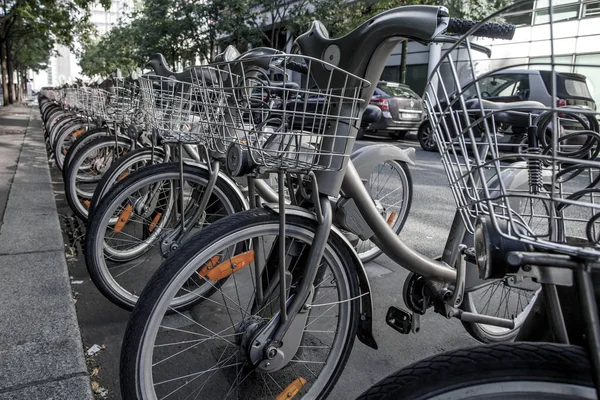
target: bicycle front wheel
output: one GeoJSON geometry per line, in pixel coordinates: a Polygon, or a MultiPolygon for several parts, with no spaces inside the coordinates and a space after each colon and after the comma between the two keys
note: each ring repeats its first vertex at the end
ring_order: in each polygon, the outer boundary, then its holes
{"type": "Polygon", "coordinates": [[[498,344],[458,350],[437,355],[418,362],[389,376],[372,387],[356,399],[358,400],[430,400],[497,399],[516,400],[597,399],[588,357],[583,349],[575,346],[541,343],[515,343],[513,344],[498,344]]]}
{"type": "MultiPolygon", "coordinates": [[[[193,232],[204,228],[217,220],[242,210],[244,205],[240,197],[225,179],[218,178],[212,192],[204,194],[210,177],[207,169],[185,164],[182,183],[178,163],[168,163],[147,166],[138,170],[115,185],[100,202],[88,220],[84,251],[88,270],[93,282],[103,295],[120,307],[131,310],[147,282],[161,263],[181,241],[190,239],[193,232]],[[208,203],[202,215],[197,215],[199,201],[205,196],[209,196],[208,203]],[[190,234],[181,240],[180,233],[182,214],[190,234]],[[182,198],[184,213],[180,212],[182,198]]],[[[197,300],[195,296],[178,296],[173,306],[184,309],[197,300]]]]}
{"type": "MultiPolygon", "coordinates": [[[[310,305],[302,323],[297,329],[303,329],[298,346],[294,348],[289,362],[276,371],[266,372],[258,368],[249,355],[252,346],[257,345],[256,335],[273,319],[277,318],[280,301],[278,257],[279,230],[278,215],[267,209],[254,209],[242,212],[217,222],[190,240],[159,268],[144,290],[128,324],[122,347],[120,373],[121,390],[124,399],[198,398],[207,399],[273,399],[282,394],[286,396],[292,384],[300,390],[295,398],[326,398],[342,371],[352,348],[359,320],[358,284],[352,258],[344,241],[331,234],[309,298],[310,305]],[[189,281],[203,275],[205,284],[211,284],[216,290],[187,312],[179,312],[170,306],[175,296],[192,288],[189,281]],[[234,268],[219,268],[225,264],[234,268]]],[[[286,222],[286,275],[287,299],[292,298],[303,274],[307,254],[316,230],[315,220],[289,215],[286,222]]]]}

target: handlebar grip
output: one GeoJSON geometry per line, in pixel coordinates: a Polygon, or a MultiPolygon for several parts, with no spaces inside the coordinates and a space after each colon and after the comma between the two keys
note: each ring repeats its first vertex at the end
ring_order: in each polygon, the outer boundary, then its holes
{"type": "Polygon", "coordinates": [[[306,74],[308,73],[308,67],[304,64],[288,60],[285,64],[286,68],[299,73],[306,74]]]}
{"type": "MultiPolygon", "coordinates": [[[[485,22],[471,35],[495,39],[501,39],[510,40],[514,37],[516,26],[511,24],[496,23],[490,22],[485,22]]],[[[474,26],[480,22],[459,18],[450,18],[448,25],[447,32],[461,35],[466,33],[474,26]]]]}

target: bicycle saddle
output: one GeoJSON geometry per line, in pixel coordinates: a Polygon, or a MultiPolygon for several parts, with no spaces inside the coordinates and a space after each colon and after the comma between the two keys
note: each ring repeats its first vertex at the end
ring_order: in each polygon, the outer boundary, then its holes
{"type": "Polygon", "coordinates": [[[539,110],[546,108],[541,102],[535,101],[528,101],[506,102],[496,102],[488,100],[482,99],[470,99],[465,102],[468,109],[476,109],[480,108],[480,104],[484,110],[505,110],[503,109],[512,110],[517,109],[534,110],[538,109],[539,110]]]}
{"type": "Polygon", "coordinates": [[[536,101],[522,101],[505,103],[501,102],[495,102],[483,99],[470,99],[465,102],[467,109],[480,110],[482,106],[484,110],[494,110],[493,116],[495,121],[498,123],[505,123],[513,126],[528,127],[531,123],[531,115],[537,115],[544,111],[545,105],[536,101]]]}
{"type": "Polygon", "coordinates": [[[160,53],[154,53],[146,64],[144,68],[151,68],[157,76],[158,75],[167,77],[176,74],[168,68],[165,57],[160,53]]]}

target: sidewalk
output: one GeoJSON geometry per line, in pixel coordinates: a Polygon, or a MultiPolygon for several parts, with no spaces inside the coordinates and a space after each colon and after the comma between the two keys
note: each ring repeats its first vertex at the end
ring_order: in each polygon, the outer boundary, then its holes
{"type": "Polygon", "coordinates": [[[80,333],[76,317],[64,253],[64,247],[52,187],[38,107],[13,106],[0,108],[0,361],[0,399],[58,399],[93,399],[84,359],[80,333]]]}

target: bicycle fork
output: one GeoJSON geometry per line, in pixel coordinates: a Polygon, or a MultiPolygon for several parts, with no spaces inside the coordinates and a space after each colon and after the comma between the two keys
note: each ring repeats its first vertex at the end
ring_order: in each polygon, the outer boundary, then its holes
{"type": "Polygon", "coordinates": [[[255,336],[251,356],[258,369],[267,372],[273,372],[287,365],[296,353],[301,343],[304,329],[310,313],[310,303],[314,296],[314,282],[317,277],[333,221],[331,203],[327,195],[319,194],[315,176],[311,173],[313,189],[313,198],[317,219],[317,228],[311,245],[307,255],[305,272],[295,293],[288,300],[287,295],[288,284],[286,252],[286,224],[284,186],[285,178],[284,173],[280,171],[278,180],[279,186],[279,214],[278,267],[280,306],[280,312],[255,336]]]}

